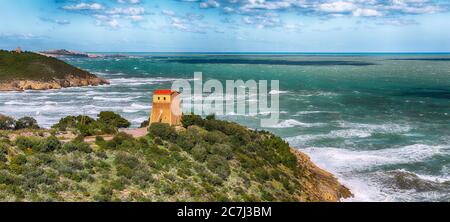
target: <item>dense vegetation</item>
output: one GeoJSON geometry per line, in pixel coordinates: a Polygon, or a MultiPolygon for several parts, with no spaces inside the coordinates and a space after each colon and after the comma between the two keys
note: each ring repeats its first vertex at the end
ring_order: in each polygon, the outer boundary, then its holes
{"type": "Polygon", "coordinates": [[[25,52],[19,53],[2,50],[0,50],[0,82],[14,80],[35,80],[46,81],[56,79],[64,79],[68,75],[72,75],[78,77],[85,78],[89,76],[94,76],[94,75],[70,65],[62,61],[55,58],[45,56],[30,52],[25,52]]]}
{"type": "Polygon", "coordinates": [[[48,135],[18,136],[12,138],[10,134],[0,132],[0,201],[310,201],[319,200],[317,196],[310,193],[306,180],[310,180],[310,174],[298,162],[297,158],[291,152],[289,145],[280,138],[267,132],[250,130],[237,124],[219,120],[210,115],[206,120],[194,115],[183,116],[183,127],[174,127],[164,124],[151,124],[148,135],[137,139],[124,133],[117,133],[110,141],[98,135],[96,140],[89,143],[85,142],[81,125],[96,126],[108,123],[117,126],[129,126],[120,116],[112,113],[102,113],[97,120],[85,117],[68,117],[60,121],[48,135]],[[73,139],[65,141],[59,137],[62,130],[73,130],[69,128],[78,129],[80,135],[73,139]]]}
{"type": "Polygon", "coordinates": [[[82,136],[88,136],[109,134],[113,134],[117,133],[119,128],[126,128],[130,127],[131,123],[119,115],[115,113],[107,111],[99,113],[97,121],[89,116],[68,116],[62,119],[56,124],[52,128],[62,131],[73,130],[82,136]]]}
{"type": "Polygon", "coordinates": [[[11,117],[2,115],[0,113],[0,130],[13,130],[32,129],[38,129],[40,128],[37,122],[34,118],[30,117],[24,117],[17,120],[11,117]]]}

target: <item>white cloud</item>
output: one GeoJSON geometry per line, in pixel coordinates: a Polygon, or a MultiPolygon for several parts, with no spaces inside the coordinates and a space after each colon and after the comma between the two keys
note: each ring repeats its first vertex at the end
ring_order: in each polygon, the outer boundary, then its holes
{"type": "Polygon", "coordinates": [[[378,11],[374,9],[361,9],[359,8],[353,11],[353,16],[358,17],[378,17],[384,15],[378,11]]]}
{"type": "Polygon", "coordinates": [[[320,11],[334,13],[339,13],[353,11],[356,7],[352,2],[342,1],[336,1],[338,2],[333,2],[320,4],[318,5],[317,10],[320,11]]]}
{"type": "Polygon", "coordinates": [[[68,5],[63,7],[63,9],[74,11],[85,10],[100,10],[104,8],[105,7],[101,4],[97,3],[88,4],[90,3],[78,3],[80,4],[72,5],[68,5]]]}
{"type": "Polygon", "coordinates": [[[132,4],[139,4],[142,2],[139,0],[117,0],[118,3],[123,4],[127,4],[125,3],[132,4]]]}
{"type": "Polygon", "coordinates": [[[214,0],[208,0],[200,3],[200,8],[216,8],[220,7],[220,3],[218,1],[214,0]]]}

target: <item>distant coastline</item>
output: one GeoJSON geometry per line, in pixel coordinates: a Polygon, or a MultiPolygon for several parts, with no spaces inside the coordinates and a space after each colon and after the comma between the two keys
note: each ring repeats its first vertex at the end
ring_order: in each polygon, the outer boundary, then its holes
{"type": "MultiPolygon", "coordinates": [[[[19,50],[14,51],[0,51],[0,91],[13,91],[36,90],[41,90],[58,89],[70,87],[91,86],[95,86],[108,84],[110,83],[106,80],[88,72],[75,67],[55,58],[32,52],[22,52],[19,50]]],[[[69,51],[61,50],[59,52],[75,56],[81,56],[85,54],[70,53],[69,51]]]]}

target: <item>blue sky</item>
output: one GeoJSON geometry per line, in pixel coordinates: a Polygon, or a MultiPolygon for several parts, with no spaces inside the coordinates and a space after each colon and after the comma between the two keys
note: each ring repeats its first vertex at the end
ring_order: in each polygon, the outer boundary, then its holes
{"type": "Polygon", "coordinates": [[[20,46],[28,50],[39,50],[63,48],[82,51],[141,52],[259,52],[265,51],[283,52],[450,52],[450,1],[428,0],[0,0],[0,48],[11,49],[20,46]]]}

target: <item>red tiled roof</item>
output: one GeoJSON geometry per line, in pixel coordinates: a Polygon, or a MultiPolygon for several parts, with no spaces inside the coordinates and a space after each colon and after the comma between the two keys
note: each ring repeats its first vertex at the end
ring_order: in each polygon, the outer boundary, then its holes
{"type": "Polygon", "coordinates": [[[171,95],[178,92],[167,89],[163,89],[165,90],[155,90],[154,93],[156,95],[171,95]]]}

